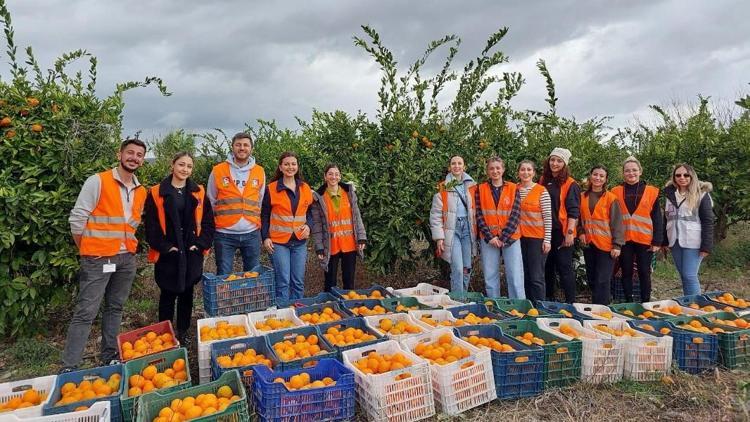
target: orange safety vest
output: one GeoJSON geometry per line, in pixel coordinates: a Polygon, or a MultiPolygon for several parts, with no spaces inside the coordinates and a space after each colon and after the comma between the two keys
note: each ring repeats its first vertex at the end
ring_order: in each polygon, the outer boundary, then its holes
{"type": "Polygon", "coordinates": [[[328,191],[323,195],[327,209],[327,219],[330,236],[330,254],[334,255],[340,252],[346,253],[351,252],[356,250],[356,242],[354,234],[353,217],[350,203],[346,192],[342,192],[339,203],[339,209],[337,213],[334,209],[334,205],[328,191]]]}
{"type": "MultiPolygon", "coordinates": [[[[567,210],[565,204],[565,200],[570,188],[575,182],[574,178],[568,177],[564,184],[560,187],[560,193],[559,204],[558,219],[561,225],[562,229],[563,236],[567,235],[568,223],[567,210]]],[[[574,237],[576,233],[576,227],[573,227],[572,229],[574,237]]]]}
{"type": "Polygon", "coordinates": [[[522,237],[540,239],[544,239],[544,222],[541,205],[541,197],[546,188],[539,184],[535,184],[528,192],[526,197],[522,201],[520,205],[520,211],[519,230],[522,237]]]}
{"type": "Polygon", "coordinates": [[[142,186],[136,187],[133,192],[133,201],[130,219],[125,219],[120,191],[121,187],[119,182],[115,179],[111,169],[98,174],[100,181],[99,201],[89,216],[81,238],[79,252],[81,256],[114,256],[120,251],[120,247],[123,242],[128,252],[136,253],[138,241],[135,235],[137,227],[140,223],[146,196],[146,189],[142,186]]]}
{"type": "MultiPolygon", "coordinates": [[[[163,234],[166,235],[166,220],[163,197],[160,196],[160,185],[155,185],[150,189],[150,193],[155,203],[159,222],[163,234]]],[[[198,203],[196,207],[194,216],[195,220],[196,236],[200,236],[201,230],[201,224],[203,216],[203,208],[205,193],[203,186],[199,185],[199,192],[192,192],[193,197],[197,199],[198,203]]],[[[159,251],[150,247],[148,255],[148,262],[153,263],[157,262],[160,255],[159,251]]],[[[205,250],[203,254],[208,256],[209,250],[205,250]]]]}
{"type": "MultiPolygon", "coordinates": [[[[503,229],[507,224],[512,211],[517,190],[517,184],[505,181],[503,187],[498,203],[495,205],[490,185],[490,182],[484,182],[479,187],[480,207],[486,223],[491,233],[495,236],[500,236],[503,229]]],[[[515,232],[511,235],[512,239],[517,240],[522,236],[518,227],[515,232]]]]}
{"type": "Polygon", "coordinates": [[[582,193],[581,198],[581,219],[585,232],[585,237],[588,243],[592,243],[600,250],[607,252],[612,251],[612,234],[610,226],[610,212],[612,204],[617,201],[617,197],[610,192],[605,191],[599,199],[595,206],[593,214],[590,210],[589,203],[589,192],[582,193]]]}
{"type": "Polygon", "coordinates": [[[213,171],[215,184],[217,191],[216,200],[214,204],[214,212],[215,228],[224,229],[231,227],[243,218],[260,227],[260,195],[265,179],[265,173],[263,168],[256,164],[250,171],[246,185],[241,193],[231,176],[230,165],[227,161],[214,166],[213,171]]]}
{"type": "Polygon", "coordinates": [[[313,200],[312,192],[308,184],[298,180],[299,186],[299,200],[296,212],[292,214],[291,201],[284,189],[277,191],[277,186],[280,181],[276,180],[268,185],[267,193],[270,197],[271,210],[269,232],[269,237],[273,243],[283,244],[288,242],[291,238],[292,233],[297,232],[306,222],[306,213],[313,200]]]}
{"type": "Polygon", "coordinates": [[[659,193],[659,189],[653,186],[646,185],[640,201],[633,214],[629,213],[624,197],[624,187],[621,185],[613,188],[611,192],[616,195],[622,210],[623,222],[625,230],[625,241],[631,241],[645,245],[651,245],[653,238],[653,223],[651,217],[651,212],[658,198],[659,193]]]}

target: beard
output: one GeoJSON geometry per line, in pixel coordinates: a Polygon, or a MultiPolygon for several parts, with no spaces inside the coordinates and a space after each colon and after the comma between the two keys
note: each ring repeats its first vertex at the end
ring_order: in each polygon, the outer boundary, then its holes
{"type": "Polygon", "coordinates": [[[139,166],[136,164],[130,163],[130,164],[125,160],[121,160],[120,163],[120,167],[124,170],[130,173],[135,173],[135,172],[139,166]],[[130,168],[129,165],[133,165],[136,167],[134,168],[130,168]]]}

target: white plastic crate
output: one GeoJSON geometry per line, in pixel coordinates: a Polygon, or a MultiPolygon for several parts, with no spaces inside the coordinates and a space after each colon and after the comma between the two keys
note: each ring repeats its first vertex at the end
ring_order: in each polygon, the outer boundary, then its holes
{"type": "Polygon", "coordinates": [[[597,320],[615,320],[613,319],[625,320],[630,319],[623,315],[616,313],[611,309],[608,306],[595,304],[573,303],[573,307],[581,314],[597,320]],[[608,318],[605,316],[600,315],[597,313],[608,313],[612,315],[612,317],[608,318]]]}
{"type": "Polygon", "coordinates": [[[443,308],[445,309],[457,306],[465,305],[465,303],[459,302],[450,298],[446,293],[441,295],[423,296],[417,296],[416,299],[424,305],[435,308],[443,308]]]}
{"type": "MultiPolygon", "coordinates": [[[[667,336],[659,337],[636,330],[637,337],[630,337],[624,336],[620,338],[625,345],[624,378],[636,381],[658,381],[671,370],[673,337],[667,336]]],[[[612,320],[610,321],[583,321],[583,327],[598,331],[596,325],[605,325],[610,328],[623,331],[627,328],[633,329],[625,320],[612,320]]]]}
{"type": "Polygon", "coordinates": [[[377,422],[409,422],[421,420],[435,415],[435,409],[431,376],[427,361],[400,346],[396,341],[390,340],[341,352],[344,365],[353,371],[355,375],[357,397],[357,401],[360,407],[366,414],[369,420],[377,422]],[[372,352],[380,354],[388,354],[401,353],[413,362],[411,366],[382,374],[365,374],[356,367],[355,362],[372,352]],[[407,373],[411,375],[407,378],[397,380],[398,376],[407,373]]]}
{"type": "Polygon", "coordinates": [[[273,332],[307,325],[297,317],[294,308],[284,308],[280,309],[273,309],[262,311],[254,312],[247,315],[250,328],[253,336],[261,336],[273,332]],[[293,326],[288,327],[275,330],[263,331],[256,328],[256,323],[265,321],[270,318],[275,318],[281,320],[292,320],[293,326]]]}
{"type": "MultiPolygon", "coordinates": [[[[0,384],[0,403],[6,403],[16,397],[22,397],[27,390],[34,389],[40,394],[46,395],[46,397],[39,405],[31,407],[16,410],[10,413],[18,417],[28,418],[42,415],[42,409],[44,405],[48,403],[51,398],[52,390],[57,377],[55,375],[41,377],[0,384]]],[[[5,413],[0,413],[1,416],[5,413]]]]}
{"type": "Polygon", "coordinates": [[[376,332],[400,343],[405,339],[411,337],[418,335],[426,331],[423,325],[414,320],[408,313],[393,313],[395,314],[364,316],[365,324],[376,332]],[[395,335],[383,332],[379,327],[382,319],[389,319],[395,323],[400,321],[404,321],[411,325],[417,326],[421,329],[420,333],[395,335]]]}
{"type": "Polygon", "coordinates": [[[692,316],[699,316],[707,314],[705,311],[694,309],[681,305],[677,302],[673,300],[662,300],[658,301],[646,302],[641,305],[648,310],[659,312],[663,314],[674,315],[666,309],[672,306],[679,306],[683,315],[692,316]]]}
{"type": "Polygon", "coordinates": [[[419,283],[414,287],[395,290],[388,288],[391,293],[398,297],[418,297],[422,296],[445,295],[449,294],[449,289],[443,288],[427,283],[419,283]]]}
{"type": "Polygon", "coordinates": [[[450,311],[443,309],[438,309],[434,310],[411,310],[407,312],[415,321],[427,331],[431,331],[441,327],[439,326],[433,326],[421,320],[422,317],[426,317],[438,323],[445,321],[449,321],[452,328],[457,320],[450,311]]]}
{"type": "Polygon", "coordinates": [[[231,339],[247,338],[253,336],[253,332],[250,327],[248,320],[247,315],[234,315],[231,316],[208,318],[201,319],[197,321],[197,342],[199,373],[199,383],[203,384],[211,381],[211,361],[210,344],[219,341],[227,340],[225,339],[219,340],[205,341],[200,338],[200,331],[202,327],[207,326],[211,327],[215,326],[218,321],[226,321],[231,325],[241,325],[245,326],[247,332],[247,336],[234,337],[231,339]]]}
{"type": "Polygon", "coordinates": [[[585,328],[576,320],[564,318],[538,318],[537,323],[540,329],[570,341],[575,337],[563,333],[557,329],[563,324],[567,325],[577,331],[582,342],[582,369],[581,380],[593,384],[617,382],[622,379],[624,371],[625,344],[622,340],[602,332],[585,328]]]}
{"type": "Polygon", "coordinates": [[[54,415],[44,416],[39,415],[22,417],[15,412],[11,413],[0,413],[0,422],[110,422],[111,418],[110,411],[110,401],[100,401],[94,403],[88,410],[58,414],[54,415]]]}
{"type": "Polygon", "coordinates": [[[433,330],[422,335],[404,340],[404,346],[412,352],[419,343],[427,344],[437,342],[440,337],[446,334],[451,336],[453,344],[469,350],[472,355],[444,365],[430,364],[430,368],[434,395],[443,412],[449,415],[455,416],[465,411],[489,402],[497,398],[492,366],[490,349],[484,348],[478,348],[455,336],[452,329],[447,327],[433,330]]]}

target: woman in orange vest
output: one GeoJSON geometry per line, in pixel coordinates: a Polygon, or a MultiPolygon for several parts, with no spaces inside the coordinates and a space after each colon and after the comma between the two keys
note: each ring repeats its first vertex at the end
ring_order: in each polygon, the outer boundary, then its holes
{"type": "Polygon", "coordinates": [[[325,184],[313,193],[314,201],[312,212],[312,235],[315,249],[325,276],[325,291],[330,292],[337,284],[337,275],[339,262],[341,263],[343,287],[347,290],[355,289],[354,279],[357,255],[364,259],[363,251],[367,241],[365,229],[361,217],[357,198],[353,184],[340,183],[341,175],[338,165],[330,164],[324,170],[325,184]]]}
{"type": "Polygon", "coordinates": [[[576,281],[573,269],[573,258],[575,234],[577,222],[580,215],[580,188],[570,176],[569,167],[571,152],[564,148],[554,148],[545,162],[543,173],[540,183],[545,186],[550,195],[552,214],[552,228],[551,249],[546,260],[545,269],[546,293],[548,300],[555,300],[556,275],[559,275],[560,283],[564,291],[565,300],[568,304],[574,302],[576,294],[576,281]]]}
{"type": "Polygon", "coordinates": [[[193,286],[200,281],[203,270],[204,255],[208,252],[212,245],[214,233],[214,220],[210,202],[205,200],[204,187],[195,183],[190,177],[193,171],[193,158],[188,152],[180,152],[172,159],[171,174],[150,189],[145,206],[145,219],[146,239],[150,247],[148,261],[154,263],[154,278],[161,291],[158,310],[160,321],[168,320],[174,322],[176,301],[176,327],[178,340],[184,345],[190,325],[193,303],[193,286]]]}
{"type": "Polygon", "coordinates": [[[544,276],[546,258],[551,248],[551,234],[552,224],[551,203],[549,194],[544,186],[534,182],[536,174],[534,161],[522,160],[518,167],[518,188],[521,200],[519,226],[524,278],[524,287],[526,298],[535,302],[546,299],[545,291],[546,287],[544,276]]]}
{"type": "Polygon", "coordinates": [[[313,195],[310,186],[303,181],[298,161],[298,156],[293,152],[285,152],[280,155],[278,166],[274,175],[264,194],[261,212],[261,234],[265,249],[270,253],[275,273],[276,301],[278,305],[284,306],[291,300],[302,298],[304,293],[304,279],[307,254],[307,240],[312,232],[308,223],[312,224],[311,206],[313,202],[313,195]]]}
{"type": "Polygon", "coordinates": [[[607,190],[608,172],[604,166],[595,166],[589,172],[586,191],[581,194],[581,216],[578,227],[580,241],[584,246],[584,256],[588,283],[592,291],[592,303],[606,305],[610,304],[610,284],[615,261],[620,254],[621,247],[624,243],[624,230],[622,222],[622,216],[616,196],[607,190]]]}
{"type": "Polygon", "coordinates": [[[654,252],[658,251],[663,241],[663,223],[661,209],[658,203],[660,193],[658,188],[647,184],[640,180],[642,169],[640,162],[636,158],[631,156],[626,159],[623,166],[623,183],[613,188],[611,192],[617,196],[623,216],[623,222],[625,229],[625,244],[621,250],[620,263],[622,271],[622,283],[626,301],[630,303],[633,299],[633,288],[632,281],[634,264],[637,265],[640,284],[641,302],[650,302],[651,282],[651,264],[654,252]]]}

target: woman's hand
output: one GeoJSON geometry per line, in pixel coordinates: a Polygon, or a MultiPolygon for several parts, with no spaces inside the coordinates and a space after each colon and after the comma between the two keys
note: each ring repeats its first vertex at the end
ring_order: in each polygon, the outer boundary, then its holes
{"type": "Polygon", "coordinates": [[[620,256],[621,250],[616,248],[613,248],[610,253],[610,254],[613,259],[617,259],[620,256]]]}
{"type": "Polygon", "coordinates": [[[707,257],[709,254],[709,252],[701,251],[700,251],[699,255],[703,258],[707,257]]]}
{"type": "Polygon", "coordinates": [[[586,245],[588,244],[586,240],[585,234],[580,234],[578,237],[580,243],[584,245],[586,245]]]}
{"type": "Polygon", "coordinates": [[[574,236],[572,233],[565,235],[564,240],[562,244],[562,247],[569,247],[573,245],[575,237],[574,236]]]}
{"type": "Polygon", "coordinates": [[[274,250],[274,248],[273,241],[269,238],[268,238],[263,241],[263,243],[264,247],[267,251],[269,254],[273,254],[274,250]]]}
{"type": "Polygon", "coordinates": [[[650,251],[655,253],[660,251],[661,247],[657,246],[651,246],[649,249],[650,251]]]}
{"type": "Polygon", "coordinates": [[[318,254],[317,256],[320,261],[321,259],[321,261],[325,259],[325,255],[323,254],[318,254]]]}
{"type": "Polygon", "coordinates": [[[551,248],[551,244],[548,242],[543,242],[542,246],[542,250],[543,254],[547,254],[550,252],[551,248]]]}
{"type": "Polygon", "coordinates": [[[358,249],[360,252],[364,250],[366,248],[366,244],[365,243],[362,243],[358,244],[358,249]]]}
{"type": "Polygon", "coordinates": [[[491,245],[499,249],[501,249],[503,246],[503,242],[496,236],[495,235],[488,243],[491,245]]]}
{"type": "Polygon", "coordinates": [[[306,224],[302,226],[301,226],[298,232],[298,236],[300,240],[304,240],[309,238],[310,234],[310,227],[306,224]]]}
{"type": "Polygon", "coordinates": [[[444,250],[444,240],[442,239],[440,239],[436,241],[436,252],[438,256],[441,256],[443,254],[444,250]]]}

